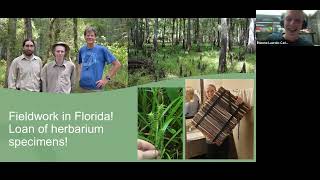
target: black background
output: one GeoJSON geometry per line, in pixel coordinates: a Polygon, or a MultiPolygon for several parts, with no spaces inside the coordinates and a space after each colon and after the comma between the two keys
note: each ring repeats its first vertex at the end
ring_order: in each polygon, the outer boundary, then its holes
{"type": "MultiPolygon", "coordinates": [[[[258,169],[267,176],[276,172],[281,172],[283,168],[283,162],[290,161],[297,158],[287,147],[292,145],[296,148],[301,146],[302,136],[297,136],[288,139],[287,128],[293,124],[302,129],[306,127],[297,120],[302,116],[294,113],[306,107],[311,107],[306,104],[296,103],[304,100],[296,94],[306,92],[302,90],[315,85],[307,81],[317,76],[316,64],[319,60],[320,49],[316,47],[292,47],[257,45],[256,76],[256,95],[257,111],[256,148],[256,162],[191,162],[187,160],[183,162],[113,162],[92,162],[88,163],[80,162],[43,162],[39,163],[29,162],[0,162],[1,178],[5,175],[27,177],[42,177],[46,179],[51,176],[72,178],[78,176],[93,179],[97,176],[102,176],[107,178],[111,176],[116,177],[147,179],[166,178],[193,178],[197,179],[207,177],[214,179],[226,177],[232,178],[239,177],[257,179],[258,169]]],[[[10,12],[1,11],[1,17],[103,17],[126,17],[130,18],[141,17],[231,17],[255,17],[257,9],[268,9],[272,10],[281,9],[311,9],[316,5],[312,2],[304,1],[304,4],[298,3],[272,0],[267,2],[255,2],[235,1],[216,2],[186,1],[176,2],[168,1],[140,2],[136,1],[124,2],[83,2],[70,2],[67,6],[66,2],[52,1],[52,4],[41,7],[44,3],[31,2],[23,3],[21,7],[10,12]],[[309,8],[302,5],[310,6],[309,8]]],[[[12,5],[16,7],[18,3],[11,1],[12,5]]],[[[306,155],[300,152],[298,158],[306,155]]]]}

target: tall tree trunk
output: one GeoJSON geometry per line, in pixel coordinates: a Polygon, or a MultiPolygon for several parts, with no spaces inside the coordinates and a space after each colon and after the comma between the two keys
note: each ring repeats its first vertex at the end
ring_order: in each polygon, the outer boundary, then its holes
{"type": "MultiPolygon", "coordinates": [[[[220,47],[220,41],[221,43],[220,38],[221,38],[220,35],[221,30],[218,29],[217,34],[217,47],[220,47]]],[[[218,23],[218,27],[221,26],[220,19],[221,18],[217,18],[218,20],[217,19],[218,23]]],[[[221,29],[221,28],[220,27],[220,29],[221,29]]]]}
{"type": "Polygon", "coordinates": [[[198,18],[193,18],[193,26],[192,24],[193,30],[193,39],[192,40],[195,45],[197,42],[197,20],[196,19],[198,18]]]}
{"type": "Polygon", "coordinates": [[[146,32],[146,44],[149,44],[150,42],[150,36],[149,38],[150,34],[149,22],[149,18],[145,18],[145,22],[146,32]]]}
{"type": "Polygon", "coordinates": [[[135,43],[134,30],[134,26],[133,28],[131,24],[130,31],[130,35],[128,41],[129,39],[129,43],[130,41],[133,45],[133,47],[135,47],[135,43]]]}
{"type": "Polygon", "coordinates": [[[190,51],[191,49],[191,18],[188,18],[188,22],[187,33],[187,50],[190,51]]]}
{"type": "Polygon", "coordinates": [[[211,29],[212,35],[210,37],[212,36],[211,41],[212,47],[215,47],[216,45],[215,38],[216,40],[216,33],[217,29],[215,25],[215,20],[213,17],[211,20],[211,29]]]}
{"type": "Polygon", "coordinates": [[[7,50],[6,49],[8,48],[4,47],[6,46],[0,45],[0,59],[6,59],[6,52],[7,50]]]}
{"type": "MultiPolygon", "coordinates": [[[[136,46],[135,41],[135,18],[132,18],[128,20],[128,25],[130,28],[130,33],[128,37],[128,41],[130,45],[132,43],[133,50],[134,49],[135,49],[136,46]]],[[[132,46],[130,46],[128,46],[130,47],[132,46]]]]}
{"type": "Polygon", "coordinates": [[[237,22],[238,20],[237,24],[237,28],[236,26],[237,30],[236,28],[237,34],[237,46],[240,46],[241,42],[240,44],[241,38],[241,25],[239,21],[240,21],[238,18],[237,22]]]}
{"type": "Polygon", "coordinates": [[[237,21],[238,21],[235,17],[235,20],[233,24],[234,34],[235,43],[237,46],[238,42],[238,36],[239,38],[238,33],[239,33],[238,29],[238,25],[237,21]]]}
{"type": "MultiPolygon", "coordinates": [[[[39,33],[39,38],[36,45],[38,50],[36,54],[37,54],[43,61],[45,57],[46,59],[46,55],[47,47],[46,49],[47,44],[48,34],[47,36],[48,30],[47,28],[40,28],[39,33]]],[[[48,18],[39,18],[33,21],[38,21],[37,25],[38,24],[45,24],[47,27],[48,21],[49,23],[48,18]]],[[[37,28],[36,24],[35,22],[35,25],[37,28]]]]}
{"type": "Polygon", "coordinates": [[[229,23],[228,22],[229,26],[228,39],[228,51],[231,52],[232,50],[232,45],[233,33],[232,35],[233,31],[233,23],[232,18],[227,19],[230,21],[228,21],[229,23]]]}
{"type": "Polygon", "coordinates": [[[229,59],[228,59],[231,64],[233,63],[233,55],[232,50],[233,34],[233,18],[228,18],[228,27],[229,25],[228,34],[228,51],[229,59]]]}
{"type": "Polygon", "coordinates": [[[173,18],[172,21],[172,33],[171,34],[172,46],[174,46],[174,39],[175,25],[175,18],[173,18]]]}
{"type": "Polygon", "coordinates": [[[239,35],[240,37],[239,36],[240,44],[239,42],[240,47],[241,47],[238,53],[238,61],[245,61],[245,56],[247,49],[248,29],[247,31],[248,27],[247,29],[248,23],[248,19],[246,18],[242,18],[244,19],[240,19],[239,35]]]}
{"type": "Polygon", "coordinates": [[[181,18],[179,18],[179,22],[180,20],[179,25],[179,44],[181,41],[182,34],[181,36],[182,32],[181,30],[182,28],[182,23],[183,19],[181,18]]]}
{"type": "Polygon", "coordinates": [[[179,43],[179,18],[177,18],[176,21],[176,36],[175,45],[178,45],[179,43]]]}
{"type": "Polygon", "coordinates": [[[31,18],[24,18],[25,28],[25,39],[32,39],[32,29],[31,18]]]}
{"type": "Polygon", "coordinates": [[[50,23],[48,35],[49,39],[49,46],[47,50],[47,54],[45,59],[43,63],[44,66],[47,62],[49,57],[50,57],[51,51],[51,46],[53,43],[52,44],[53,39],[53,35],[54,23],[56,19],[57,18],[50,18],[50,23]]]}
{"type": "Polygon", "coordinates": [[[249,29],[248,46],[248,50],[250,53],[254,53],[256,50],[255,35],[255,18],[251,18],[250,21],[249,29]]]}
{"type": "Polygon", "coordinates": [[[243,26],[245,25],[241,24],[240,25],[238,28],[238,33],[239,31],[238,36],[239,47],[240,46],[244,45],[243,44],[243,35],[244,37],[243,30],[243,26]]]}
{"type": "Polygon", "coordinates": [[[158,43],[157,44],[158,38],[158,18],[155,18],[155,22],[154,33],[153,43],[154,47],[154,51],[157,51],[158,43]]]}
{"type": "Polygon", "coordinates": [[[143,27],[143,19],[141,18],[135,18],[134,23],[134,32],[135,46],[136,44],[135,48],[141,50],[143,49],[144,36],[143,27]]]}
{"type": "Polygon", "coordinates": [[[166,18],[164,18],[163,32],[162,35],[162,47],[165,47],[165,37],[166,23],[166,18]]]}
{"type": "MultiPolygon", "coordinates": [[[[33,38],[32,31],[32,25],[31,18],[22,18],[24,19],[25,29],[25,34],[24,32],[25,36],[24,34],[25,39],[31,39],[33,38]]],[[[34,54],[37,54],[37,48],[38,50],[37,45],[38,44],[35,44],[34,49],[34,54]]]]}
{"type": "Polygon", "coordinates": [[[243,42],[243,46],[246,47],[248,43],[248,30],[249,22],[249,18],[245,18],[245,24],[243,32],[243,38],[244,38],[243,42]]]}
{"type": "Polygon", "coordinates": [[[74,43],[74,52],[76,57],[78,54],[79,49],[78,48],[78,32],[77,34],[78,30],[77,32],[78,26],[78,20],[77,18],[73,18],[73,27],[74,43]]]}
{"type": "Polygon", "coordinates": [[[8,86],[8,76],[10,67],[13,59],[16,55],[15,53],[16,39],[16,30],[17,18],[9,18],[8,25],[8,37],[7,42],[8,46],[7,51],[7,64],[6,71],[5,82],[4,87],[7,88],[8,86]]]}
{"type": "Polygon", "coordinates": [[[143,49],[144,37],[145,39],[144,35],[143,26],[143,18],[140,18],[140,22],[137,23],[139,23],[138,26],[139,24],[138,39],[138,45],[139,49],[143,49]]]}
{"type": "Polygon", "coordinates": [[[214,31],[214,45],[215,47],[219,47],[219,31],[221,30],[217,29],[214,31]]]}
{"type": "Polygon", "coordinates": [[[197,47],[197,52],[201,52],[200,43],[200,22],[199,18],[196,18],[196,25],[195,32],[196,32],[195,36],[197,47]]]}
{"type": "Polygon", "coordinates": [[[227,25],[227,18],[221,18],[221,47],[220,51],[219,62],[218,73],[223,73],[227,71],[226,62],[226,57],[227,41],[227,32],[228,34],[227,25]]]}
{"type": "MultiPolygon", "coordinates": [[[[74,50],[75,56],[72,57],[76,57],[74,61],[76,68],[76,75],[77,81],[75,82],[79,82],[80,78],[80,66],[78,62],[79,62],[79,61],[78,57],[79,59],[78,51],[79,53],[78,44],[78,30],[77,32],[78,26],[78,20],[77,18],[73,18],[73,33],[74,39],[73,37],[74,46],[74,50]]],[[[70,51],[69,53],[71,53],[70,51]]]]}
{"type": "Polygon", "coordinates": [[[187,49],[186,46],[186,29],[185,22],[186,18],[183,18],[183,49],[186,50],[187,49]]]}
{"type": "Polygon", "coordinates": [[[54,43],[60,41],[61,26],[61,19],[59,18],[57,18],[55,23],[54,32],[54,43]]]}
{"type": "Polygon", "coordinates": [[[135,46],[135,49],[139,49],[138,45],[139,33],[138,35],[139,20],[140,19],[136,18],[134,20],[134,40],[135,44],[134,42],[135,46]]]}

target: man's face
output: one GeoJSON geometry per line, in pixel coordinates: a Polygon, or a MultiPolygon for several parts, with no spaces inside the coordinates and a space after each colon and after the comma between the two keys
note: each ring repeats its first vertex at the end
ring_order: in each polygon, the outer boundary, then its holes
{"type": "Polygon", "coordinates": [[[62,46],[59,45],[55,47],[54,55],[55,55],[56,60],[60,60],[60,61],[64,59],[65,53],[65,48],[66,47],[62,46]]]}
{"type": "Polygon", "coordinates": [[[24,46],[23,49],[23,53],[27,56],[31,56],[34,52],[34,45],[32,41],[26,41],[24,46]]]}
{"type": "Polygon", "coordinates": [[[85,36],[85,39],[88,44],[93,44],[95,42],[96,38],[95,33],[91,31],[88,31],[85,36]]]}
{"type": "Polygon", "coordinates": [[[288,12],[287,10],[287,15],[285,17],[284,22],[284,26],[286,35],[290,36],[291,37],[296,37],[296,39],[299,35],[300,30],[302,29],[303,19],[303,15],[301,11],[299,12],[300,11],[289,10],[288,12]]]}

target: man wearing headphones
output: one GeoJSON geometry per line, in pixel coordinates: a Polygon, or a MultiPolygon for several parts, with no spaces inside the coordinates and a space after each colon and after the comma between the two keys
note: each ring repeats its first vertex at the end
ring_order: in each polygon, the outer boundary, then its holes
{"type": "Polygon", "coordinates": [[[272,42],[283,42],[283,44],[287,43],[288,45],[305,46],[313,46],[313,43],[306,39],[301,37],[299,37],[300,30],[303,29],[307,28],[307,20],[306,16],[303,12],[303,10],[287,10],[285,14],[282,17],[280,24],[285,30],[285,34],[279,33],[274,33],[270,35],[267,39],[267,41],[272,42]]]}

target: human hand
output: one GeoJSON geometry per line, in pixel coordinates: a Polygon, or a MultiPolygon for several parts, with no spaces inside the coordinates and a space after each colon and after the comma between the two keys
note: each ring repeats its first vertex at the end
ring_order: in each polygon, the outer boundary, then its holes
{"type": "Polygon", "coordinates": [[[108,82],[108,80],[104,79],[102,79],[96,82],[96,87],[99,88],[103,88],[108,82]]]}
{"type": "Polygon", "coordinates": [[[155,146],[148,142],[140,139],[138,139],[137,142],[138,152],[137,150],[138,156],[138,160],[149,159],[154,159],[159,158],[160,153],[158,152],[160,151],[156,150],[155,146]]]}
{"type": "Polygon", "coordinates": [[[236,105],[239,105],[243,103],[243,99],[241,97],[237,96],[237,98],[235,102],[236,105]]]}

